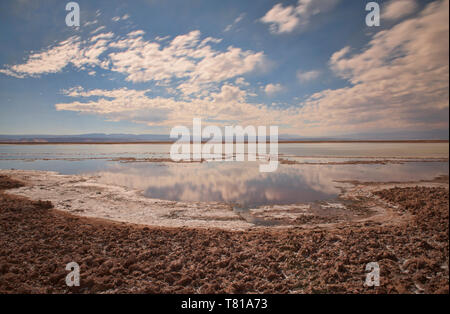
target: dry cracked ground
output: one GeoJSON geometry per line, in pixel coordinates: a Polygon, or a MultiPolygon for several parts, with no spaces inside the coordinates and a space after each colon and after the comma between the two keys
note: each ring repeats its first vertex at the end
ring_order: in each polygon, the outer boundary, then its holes
{"type": "Polygon", "coordinates": [[[263,228],[242,232],[213,229],[157,228],[79,217],[53,209],[51,202],[30,200],[22,197],[9,195],[2,190],[20,187],[23,183],[7,176],[0,176],[0,293],[449,293],[449,211],[448,189],[439,187],[419,187],[395,188],[374,192],[379,197],[391,204],[399,214],[409,218],[398,224],[390,225],[374,222],[359,223],[333,228],[303,228],[277,229],[263,228]],[[72,261],[78,262],[81,272],[81,286],[69,287],[65,284],[66,264],[72,261]],[[365,265],[376,261],[380,267],[380,287],[364,287],[366,275],[365,265]]]}

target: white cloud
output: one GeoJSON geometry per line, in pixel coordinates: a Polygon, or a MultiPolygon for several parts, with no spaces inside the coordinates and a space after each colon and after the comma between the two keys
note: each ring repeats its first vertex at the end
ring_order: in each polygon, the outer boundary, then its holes
{"type": "Polygon", "coordinates": [[[417,10],[418,6],[416,0],[392,0],[385,4],[385,7],[383,11],[382,18],[390,20],[396,20],[402,18],[411,14],[417,10]]]}
{"type": "Polygon", "coordinates": [[[96,41],[99,39],[110,39],[114,37],[114,33],[113,32],[110,32],[106,33],[102,33],[94,36],[90,38],[90,40],[91,42],[96,41]]]}
{"type": "Polygon", "coordinates": [[[191,124],[194,117],[200,117],[221,125],[238,122],[239,123],[257,125],[270,118],[271,123],[280,122],[283,116],[289,116],[289,112],[273,110],[264,105],[258,104],[251,104],[246,102],[246,92],[238,87],[225,83],[217,93],[212,93],[208,99],[199,98],[187,101],[183,100],[176,100],[172,98],[154,97],[149,96],[150,90],[135,90],[124,88],[113,90],[104,90],[98,89],[87,91],[80,87],[76,87],[62,92],[69,97],[86,98],[86,101],[75,101],[67,103],[59,103],[55,105],[57,110],[66,110],[89,114],[100,115],[114,121],[126,120],[149,125],[168,126],[191,124]]]}
{"type": "Polygon", "coordinates": [[[114,36],[113,32],[97,34],[87,40],[83,40],[78,36],[73,36],[55,45],[49,47],[40,52],[29,55],[23,64],[8,66],[4,69],[0,69],[1,73],[19,78],[30,77],[38,77],[43,74],[56,73],[61,71],[70,64],[82,70],[86,70],[86,66],[92,67],[96,66],[100,66],[104,68],[109,61],[100,59],[101,55],[108,50],[108,45],[114,36]]]}
{"type": "Polygon", "coordinates": [[[125,20],[129,19],[130,16],[127,14],[124,15],[120,17],[121,16],[116,16],[112,18],[112,21],[117,22],[123,20],[125,20]]]}
{"type": "Polygon", "coordinates": [[[303,72],[299,70],[298,72],[297,70],[297,79],[302,83],[303,83],[314,80],[318,78],[320,74],[320,72],[316,70],[314,70],[303,72]]]}
{"type": "Polygon", "coordinates": [[[232,102],[237,103],[241,103],[245,101],[246,97],[246,92],[240,89],[239,87],[231,85],[225,84],[218,93],[214,93],[211,95],[214,102],[219,103],[228,103],[232,102]]]}
{"type": "MultiPolygon", "coordinates": [[[[100,115],[115,121],[125,120],[152,125],[171,126],[179,124],[190,124],[193,117],[200,117],[221,124],[279,125],[286,132],[309,135],[339,134],[396,130],[414,130],[440,128],[448,128],[449,70],[448,58],[449,50],[448,0],[440,0],[429,4],[415,17],[402,21],[388,29],[384,28],[372,36],[369,43],[362,47],[344,47],[331,55],[329,65],[334,74],[348,82],[347,87],[325,90],[315,93],[299,104],[283,109],[278,106],[250,103],[247,98],[252,94],[245,89],[248,85],[243,76],[253,71],[266,67],[267,62],[263,52],[256,52],[234,47],[220,50],[213,46],[221,40],[211,37],[203,38],[199,31],[192,31],[162,42],[144,39],[145,32],[137,30],[119,38],[111,33],[101,33],[83,41],[77,35],[37,53],[30,54],[22,64],[12,65],[0,70],[4,74],[19,77],[26,77],[62,71],[69,64],[92,73],[98,67],[121,73],[131,82],[153,82],[157,87],[167,91],[175,97],[162,97],[148,89],[85,90],[78,88],[65,91],[65,95],[74,99],[56,104],[57,110],[68,110],[83,113],[100,115]]],[[[321,74],[317,71],[298,72],[298,78],[302,83],[315,79],[321,74]]],[[[300,12],[312,10],[301,0],[294,10],[300,12]]],[[[279,89],[279,84],[269,84],[263,88],[270,93],[279,89]]],[[[311,16],[318,13],[303,14],[311,16]]]]}
{"type": "Polygon", "coordinates": [[[97,21],[99,20],[95,20],[93,21],[89,21],[84,23],[85,28],[87,26],[93,25],[99,22],[97,21]]]}
{"type": "Polygon", "coordinates": [[[246,14],[244,13],[240,14],[237,18],[234,19],[236,20],[232,21],[234,22],[230,24],[225,27],[224,32],[228,32],[229,31],[236,25],[244,18],[246,14]]]}
{"type": "Polygon", "coordinates": [[[276,4],[271,10],[266,13],[264,17],[261,18],[261,21],[264,23],[270,24],[270,31],[273,33],[279,33],[292,32],[299,24],[300,20],[295,11],[294,6],[289,6],[285,7],[281,4],[276,4]]]}
{"type": "Polygon", "coordinates": [[[70,62],[79,68],[83,69],[87,66],[101,66],[102,62],[100,59],[100,55],[107,51],[108,47],[109,40],[108,38],[109,34],[100,34],[104,37],[99,37],[95,39],[93,44],[84,46],[81,48],[75,58],[73,58],[70,62]]]}
{"type": "Polygon", "coordinates": [[[235,84],[237,85],[244,86],[248,86],[251,84],[247,82],[246,82],[244,78],[243,77],[239,77],[235,80],[235,84]]]}
{"type": "Polygon", "coordinates": [[[5,74],[17,77],[19,78],[29,76],[35,77],[41,75],[41,74],[56,73],[60,71],[71,62],[77,59],[78,55],[80,52],[80,38],[77,36],[73,36],[52,47],[50,47],[42,52],[35,53],[30,55],[25,63],[17,65],[10,66],[0,71],[5,74]]]}
{"type": "Polygon", "coordinates": [[[145,31],[141,30],[137,30],[133,31],[127,34],[127,37],[136,37],[145,35],[145,31]]]}
{"type": "Polygon", "coordinates": [[[284,6],[280,3],[277,4],[264,15],[260,20],[260,21],[269,25],[271,32],[275,34],[288,33],[300,28],[303,29],[309,24],[312,17],[321,13],[326,12],[334,8],[339,1],[340,0],[298,0],[297,5],[284,6]]]}
{"type": "Polygon", "coordinates": [[[351,48],[348,46],[347,46],[336,52],[331,56],[330,61],[332,64],[337,62],[340,59],[350,52],[351,48]]]}
{"type": "Polygon", "coordinates": [[[166,36],[156,36],[155,39],[157,41],[164,41],[170,38],[170,36],[168,35],[166,36]]]}
{"type": "Polygon", "coordinates": [[[269,83],[264,88],[265,93],[270,96],[279,92],[280,92],[284,90],[284,87],[280,84],[279,83],[275,84],[269,83]]]}
{"type": "MultiPolygon", "coordinates": [[[[187,34],[162,47],[157,43],[145,41],[141,38],[125,38],[127,48],[135,52],[148,53],[154,57],[140,61],[159,60],[151,66],[157,66],[158,72],[146,72],[152,67],[140,65],[132,71],[125,68],[124,73],[142,73],[142,80],[162,75],[170,81],[173,77],[186,78],[183,88],[194,94],[189,98],[178,99],[152,95],[152,91],[127,89],[86,91],[76,88],[65,92],[66,96],[85,99],[56,104],[57,110],[66,110],[103,116],[114,121],[125,120],[156,126],[190,125],[194,116],[217,125],[239,124],[244,125],[278,125],[284,132],[312,136],[364,133],[397,130],[411,130],[415,131],[448,128],[449,85],[448,42],[448,0],[430,3],[417,17],[403,21],[389,29],[383,29],[374,35],[369,43],[361,49],[346,47],[331,55],[329,64],[334,73],[349,83],[347,87],[325,90],[315,93],[296,106],[285,108],[249,102],[246,98],[251,94],[243,88],[241,77],[238,73],[250,61],[245,61],[246,57],[255,58],[255,53],[248,52],[246,56],[242,50],[230,47],[226,52],[214,51],[209,45],[199,49],[200,35],[196,32],[187,34]],[[170,59],[171,69],[166,69],[165,63],[160,58],[159,53],[170,59]],[[224,79],[235,75],[235,86],[224,79]],[[206,95],[201,85],[208,86],[206,95]],[[225,80],[221,85],[216,85],[218,80],[225,80]],[[188,63],[176,64],[180,59],[188,63]],[[200,66],[207,59],[208,66],[200,66]],[[199,57],[201,61],[196,61],[194,56],[199,57]],[[204,78],[201,73],[208,73],[204,78]]],[[[317,75],[307,74],[308,79],[317,75]]]]}
{"type": "Polygon", "coordinates": [[[214,83],[218,83],[264,67],[265,59],[263,52],[244,51],[239,48],[230,47],[225,51],[214,50],[208,43],[219,43],[220,39],[209,37],[202,40],[200,31],[196,30],[176,37],[164,47],[158,42],[144,40],[142,36],[138,36],[117,41],[110,45],[115,48],[120,48],[124,50],[108,54],[112,65],[111,70],[127,75],[127,80],[134,82],[183,80],[178,87],[181,92],[187,95],[200,92],[214,83]]]}
{"type": "Polygon", "coordinates": [[[362,132],[376,132],[382,130],[424,130],[448,128],[449,84],[448,78],[449,68],[448,60],[449,50],[448,36],[449,32],[449,1],[445,0],[431,3],[415,18],[403,21],[389,29],[383,30],[374,35],[371,41],[361,52],[351,55],[349,47],[345,47],[330,58],[330,66],[335,73],[352,84],[348,87],[332,90],[325,90],[314,94],[304,103],[299,111],[298,121],[304,121],[296,126],[305,134],[320,134],[362,132]]]}
{"type": "Polygon", "coordinates": [[[97,28],[91,32],[90,33],[90,34],[94,34],[106,28],[105,26],[101,26],[97,28]]]}
{"type": "Polygon", "coordinates": [[[163,45],[158,40],[150,41],[144,39],[145,32],[141,30],[130,31],[125,37],[117,37],[111,32],[97,34],[84,41],[79,37],[73,37],[41,52],[29,56],[25,63],[11,66],[1,69],[0,73],[20,78],[62,71],[67,65],[71,64],[80,69],[84,70],[88,67],[99,67],[124,74],[126,80],[137,83],[153,81],[156,85],[169,84],[176,81],[177,89],[186,96],[197,94],[207,96],[209,90],[217,89],[224,82],[258,69],[264,69],[266,62],[263,52],[246,51],[230,46],[225,50],[214,50],[211,45],[220,43],[223,39],[211,37],[201,38],[201,33],[197,30],[177,36],[163,45]]]}
{"type": "Polygon", "coordinates": [[[201,41],[201,42],[199,46],[200,47],[204,47],[206,44],[211,42],[212,43],[217,44],[223,41],[222,40],[222,39],[210,37],[208,37],[201,41]]]}

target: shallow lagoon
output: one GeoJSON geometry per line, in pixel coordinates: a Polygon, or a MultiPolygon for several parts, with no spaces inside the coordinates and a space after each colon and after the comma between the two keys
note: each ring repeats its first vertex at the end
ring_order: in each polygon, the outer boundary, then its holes
{"type": "Polygon", "coordinates": [[[448,158],[448,143],[322,143],[318,144],[290,143],[279,145],[280,158],[294,160],[301,163],[289,165],[280,164],[274,173],[260,173],[258,169],[259,162],[214,162],[192,163],[150,162],[119,162],[116,158],[133,158],[137,159],[158,158],[169,158],[170,144],[115,144],[25,145],[0,145],[0,169],[24,169],[56,171],[63,174],[97,174],[102,182],[142,190],[147,197],[179,201],[223,202],[239,204],[244,207],[278,204],[290,204],[335,199],[340,191],[341,181],[412,181],[430,179],[440,175],[448,174],[448,161],[423,161],[422,158],[448,158]],[[404,163],[370,164],[327,164],[346,161],[382,160],[386,158],[392,158],[404,163]]]}

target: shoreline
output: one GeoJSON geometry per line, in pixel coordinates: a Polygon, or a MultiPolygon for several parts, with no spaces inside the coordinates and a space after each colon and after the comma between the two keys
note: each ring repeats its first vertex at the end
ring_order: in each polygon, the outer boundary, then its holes
{"type": "MultiPolygon", "coordinates": [[[[310,144],[333,143],[449,143],[449,140],[326,140],[322,141],[318,140],[310,140],[312,141],[304,140],[281,140],[277,142],[280,144],[293,144],[297,143],[302,144],[310,144]]],[[[99,145],[103,144],[107,145],[116,144],[172,144],[176,141],[137,141],[133,142],[129,141],[121,141],[105,142],[101,141],[97,142],[85,142],[81,141],[77,142],[37,142],[9,141],[0,141],[0,145],[79,145],[83,144],[90,145],[99,145]]],[[[207,141],[202,141],[202,144],[207,143],[207,141]]],[[[248,143],[248,140],[243,143],[248,143]]]]}
{"type": "Polygon", "coordinates": [[[123,186],[104,183],[95,175],[65,175],[52,171],[22,170],[0,170],[0,175],[5,175],[27,183],[19,188],[9,190],[5,193],[35,200],[45,199],[51,202],[55,209],[83,217],[96,218],[155,227],[212,228],[224,230],[245,230],[265,228],[289,229],[298,227],[305,228],[323,227],[327,228],[361,222],[374,221],[389,224],[392,220],[399,219],[399,215],[393,215],[391,209],[373,198],[373,193],[382,189],[394,186],[409,187],[417,186],[440,187],[448,187],[448,175],[429,180],[406,182],[379,182],[335,181],[342,191],[334,200],[291,204],[287,205],[263,205],[238,212],[230,204],[223,202],[210,202],[178,201],[149,198],[143,195],[143,191],[123,186]]]}
{"type": "Polygon", "coordinates": [[[8,189],[31,183],[1,174],[0,180],[0,293],[448,293],[448,257],[448,189],[436,185],[400,187],[396,184],[386,185],[380,190],[356,184],[352,191],[358,197],[367,197],[369,193],[386,205],[398,219],[390,219],[389,223],[373,220],[328,227],[278,229],[274,228],[254,228],[244,231],[237,231],[206,228],[178,228],[152,227],[79,216],[54,209],[52,204],[44,200],[34,200],[6,193],[8,189]],[[67,287],[65,283],[65,265],[73,260],[79,263],[81,271],[81,287],[67,287]],[[364,287],[365,265],[374,261],[380,264],[380,287],[364,287]]]}
{"type": "MultiPolygon", "coordinates": [[[[439,157],[357,157],[338,157],[304,156],[295,156],[295,158],[306,159],[316,158],[323,159],[350,159],[343,161],[324,161],[320,162],[302,161],[287,159],[280,153],[278,160],[279,164],[284,165],[355,165],[359,164],[368,165],[382,164],[380,165],[395,164],[400,164],[421,162],[421,163],[444,162],[449,162],[449,158],[439,157]]],[[[192,160],[186,161],[185,160],[175,161],[170,158],[161,157],[149,158],[121,157],[56,157],[52,158],[44,157],[42,158],[0,158],[0,161],[21,161],[25,162],[46,161],[75,161],[98,160],[102,160],[110,162],[117,162],[126,164],[139,163],[167,163],[184,164],[205,163],[212,162],[204,159],[197,161],[192,160]]],[[[223,160],[213,162],[226,162],[225,157],[223,160]]]]}

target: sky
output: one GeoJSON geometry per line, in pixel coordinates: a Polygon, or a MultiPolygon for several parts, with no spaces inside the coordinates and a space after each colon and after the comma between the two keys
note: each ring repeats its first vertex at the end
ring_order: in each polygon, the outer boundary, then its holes
{"type": "Polygon", "coordinates": [[[322,0],[272,1],[229,0],[225,1],[195,0],[77,1],[80,8],[80,27],[66,25],[66,1],[36,0],[1,0],[0,8],[0,134],[49,134],[60,135],[94,133],[168,134],[173,127],[183,125],[192,128],[192,118],[201,118],[204,125],[278,126],[280,134],[310,137],[351,136],[355,137],[448,138],[449,108],[449,0],[430,1],[402,0],[376,1],[381,9],[380,26],[366,26],[366,1],[322,0]]]}

